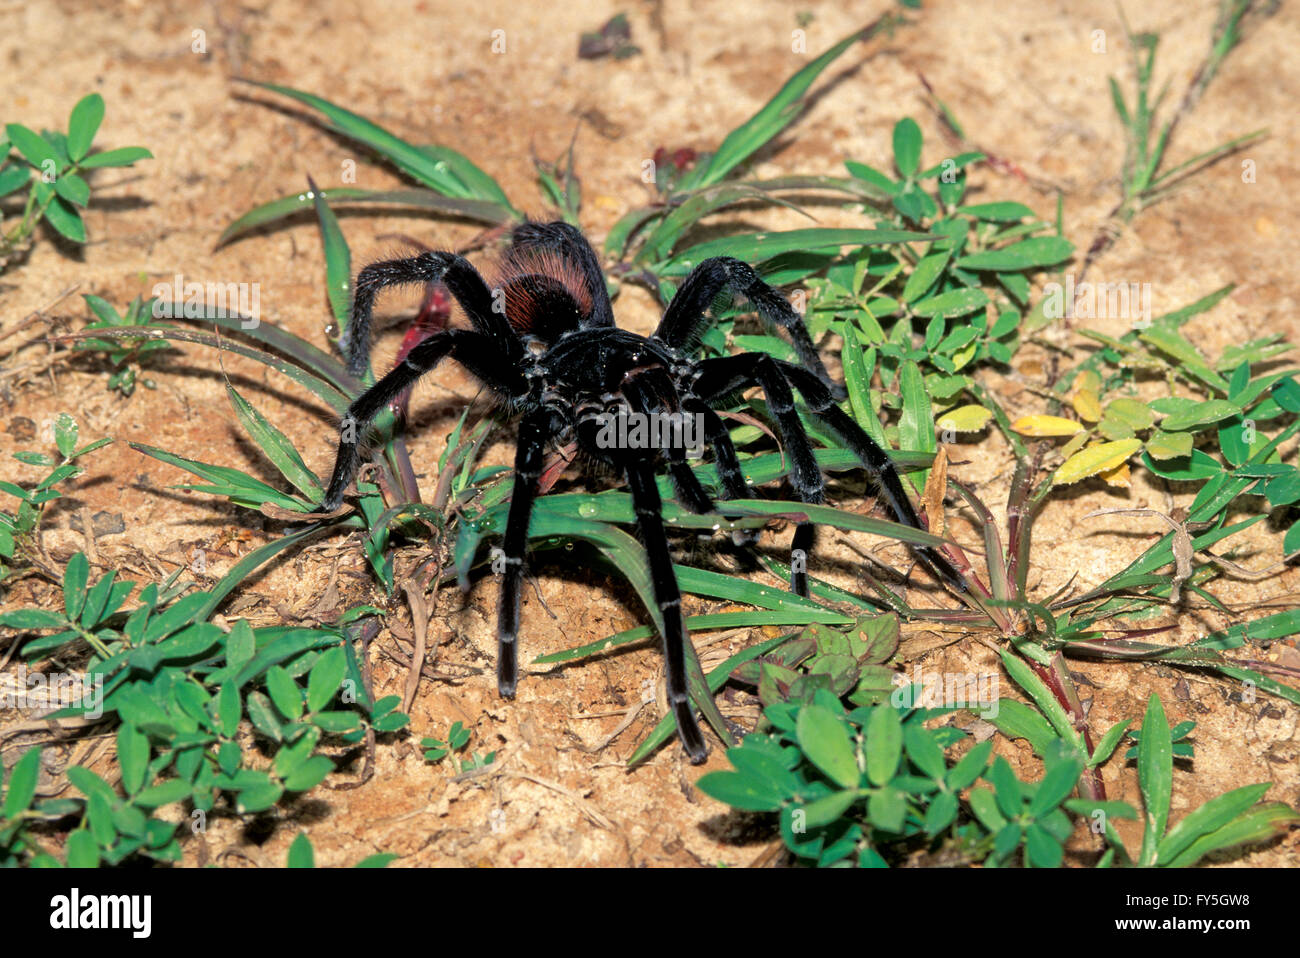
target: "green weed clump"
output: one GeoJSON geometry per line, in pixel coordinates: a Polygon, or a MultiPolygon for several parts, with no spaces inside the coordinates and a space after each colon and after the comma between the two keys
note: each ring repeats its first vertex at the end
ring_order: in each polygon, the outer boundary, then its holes
{"type": "Polygon", "coordinates": [[[38,133],[19,123],[7,123],[0,139],[0,198],[27,191],[17,222],[7,226],[0,214],[0,273],[25,256],[32,245],[34,231],[42,221],[61,237],[76,244],[86,244],[87,236],[81,211],[89,205],[92,189],[85,174],[97,169],[128,166],[153,156],[145,147],[125,147],[95,152],[90,151],[105,114],[104,99],[96,92],[81,99],[71,110],[66,132],[46,129],[38,133]]]}

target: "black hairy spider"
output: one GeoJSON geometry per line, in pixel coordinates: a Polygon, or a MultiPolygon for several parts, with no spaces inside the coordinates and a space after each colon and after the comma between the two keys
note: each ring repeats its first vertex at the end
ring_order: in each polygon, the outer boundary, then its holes
{"type": "MultiPolygon", "coordinates": [[[[723,489],[732,500],[751,497],[728,432],[714,407],[753,385],[762,388],[790,459],[792,486],[804,503],[822,503],[825,485],[808,436],[796,413],[793,391],[799,391],[813,414],[840,435],[859,457],[895,520],[915,528],[923,528],[889,456],[834,402],[843,389],[830,380],[801,319],[786,299],[739,259],[712,257],[691,270],[650,338],[617,327],[596,253],[578,230],[562,222],[515,226],[493,289],[466,259],[454,253],[434,251],[365,266],[357,277],[350,322],[343,345],[350,372],[360,377],[367,366],[373,301],[380,290],[392,285],[442,282],[467,315],[472,329],[450,328],[432,335],[351,404],[344,418],[336,464],[320,510],[335,512],[360,463],[359,438],[387,403],[450,355],[471,373],[520,421],[513,490],[503,544],[505,565],[498,612],[498,685],[501,696],[515,696],[521,592],[530,517],[548,443],[575,441],[586,455],[623,475],[632,496],[638,529],[647,553],[655,599],[662,613],[667,692],[682,743],[693,764],[703,762],[707,750],[690,705],[685,659],[686,633],[656,479],[657,467],[666,462],[680,503],[699,514],[713,510],[713,500],[689,467],[684,449],[670,441],[624,449],[601,440],[601,428],[609,416],[691,416],[702,428],[704,442],[713,449],[723,489]],[[701,360],[692,357],[712,302],[725,292],[745,296],[763,318],[787,330],[802,366],[755,352],[701,360]]],[[[938,550],[919,545],[912,550],[931,571],[953,588],[964,592],[963,578],[938,550]]],[[[815,536],[811,522],[797,525],[791,549],[806,558],[815,536]]],[[[794,562],[791,588],[807,596],[804,562],[794,562]]]]}

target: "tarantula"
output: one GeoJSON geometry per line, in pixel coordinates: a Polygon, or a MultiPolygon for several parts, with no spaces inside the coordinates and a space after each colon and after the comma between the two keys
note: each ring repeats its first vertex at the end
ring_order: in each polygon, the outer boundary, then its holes
{"type": "MultiPolygon", "coordinates": [[[[794,391],[800,392],[812,413],[842,437],[860,459],[896,521],[923,529],[890,457],[834,402],[844,391],[830,379],[797,312],[747,264],[730,257],[709,258],[692,269],[649,338],[616,327],[598,256],[580,232],[566,223],[524,223],[515,227],[492,287],[460,254],[435,251],[367,265],[357,276],[350,323],[341,344],[352,375],[362,376],[367,365],[374,296],[388,285],[442,283],[463,309],[472,327],[444,329],[416,346],[404,360],[351,403],[344,418],[336,462],[320,511],[335,512],[360,463],[359,439],[383,407],[449,355],[474,375],[519,422],[513,491],[503,543],[504,569],[498,612],[498,686],[500,695],[513,698],[517,683],[521,588],[530,517],[548,444],[575,441],[584,454],[625,476],[648,559],[655,599],[662,613],[667,693],[683,746],[693,764],[703,762],[707,750],[690,705],[685,658],[686,633],[656,479],[657,466],[666,462],[679,502],[698,514],[713,510],[713,500],[688,465],[686,451],[675,442],[611,445],[600,433],[609,416],[689,415],[702,426],[703,440],[713,450],[723,490],[731,500],[751,497],[726,426],[714,407],[754,385],[763,389],[790,461],[792,486],[804,503],[823,502],[825,483],[794,405],[794,391]],[[763,318],[785,329],[803,365],[752,352],[701,360],[693,356],[713,301],[725,292],[743,295],[763,318]]],[[[965,591],[963,577],[938,550],[918,545],[912,550],[932,572],[954,589],[965,591]]],[[[815,538],[812,523],[797,525],[791,552],[807,555],[815,538]]],[[[805,562],[792,562],[792,591],[807,596],[805,562]]]]}

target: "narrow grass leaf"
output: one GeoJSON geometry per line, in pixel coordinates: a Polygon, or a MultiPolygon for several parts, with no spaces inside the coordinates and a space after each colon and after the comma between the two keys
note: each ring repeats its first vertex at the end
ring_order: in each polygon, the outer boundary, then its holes
{"type": "Polygon", "coordinates": [[[770,141],[795,119],[802,110],[802,98],[812,84],[828,65],[849,49],[853,44],[869,35],[868,31],[857,31],[839,42],[793,75],[776,95],[746,122],[729,133],[707,163],[688,176],[682,187],[686,189],[708,186],[720,181],[733,169],[770,141]]]}
{"type": "Polygon", "coordinates": [[[1280,801],[1264,805],[1244,814],[1215,831],[1195,841],[1179,855],[1168,862],[1168,867],[1181,868],[1190,866],[1210,853],[1242,845],[1266,841],[1295,824],[1300,818],[1294,809],[1280,801]]]}
{"type": "Polygon", "coordinates": [[[1166,832],[1172,791],[1172,742],[1168,723],[1159,696],[1154,693],[1150,696],[1139,739],[1138,758],[1139,785],[1143,796],[1145,815],[1145,826],[1141,857],[1144,864],[1150,865],[1156,862],[1158,843],[1166,832]]]}
{"type": "Polygon", "coordinates": [[[351,295],[350,287],[352,271],[350,250],[334,213],[313,180],[308,178],[310,192],[318,220],[326,264],[327,296],[341,336],[345,334],[350,317],[351,295]]]}
{"type": "Polygon", "coordinates": [[[257,446],[277,468],[281,474],[312,502],[319,502],[324,493],[318,478],[306,465],[290,440],[239,394],[232,384],[226,382],[227,393],[241,423],[257,446]]]}
{"type": "Polygon", "coordinates": [[[460,217],[488,225],[497,225],[511,220],[511,211],[498,203],[484,200],[464,199],[445,196],[424,189],[370,190],[344,187],[320,191],[307,191],[288,195],[261,205],[240,216],[223,231],[215,244],[219,247],[239,236],[261,227],[290,218],[314,206],[316,197],[313,192],[334,204],[380,204],[414,208],[460,217]]]}

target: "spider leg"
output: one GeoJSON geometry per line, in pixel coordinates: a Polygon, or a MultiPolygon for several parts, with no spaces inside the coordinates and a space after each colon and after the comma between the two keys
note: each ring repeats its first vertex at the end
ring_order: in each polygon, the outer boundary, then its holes
{"type": "Polygon", "coordinates": [[[353,401],[344,416],[340,428],[340,442],[331,479],[320,507],[322,511],[332,512],[341,504],[344,492],[360,465],[360,445],[367,429],[378,413],[395,397],[432,369],[446,356],[452,355],[474,375],[500,396],[508,398],[518,395],[526,388],[518,372],[507,378],[514,368],[503,361],[495,342],[482,334],[471,330],[451,329],[437,333],[413,348],[404,361],[353,401]]]}
{"type": "Polygon", "coordinates": [[[484,280],[469,262],[460,256],[449,252],[427,251],[412,257],[378,262],[366,266],[357,275],[350,321],[340,341],[340,347],[346,355],[348,372],[357,377],[363,376],[369,361],[370,333],[374,300],[379,291],[389,286],[441,282],[462,307],[476,331],[493,341],[499,349],[513,360],[522,354],[522,346],[510,327],[503,313],[494,311],[493,297],[484,280]]]}
{"type": "Polygon", "coordinates": [[[705,761],[707,750],[692,709],[688,690],[685,645],[689,640],[681,610],[681,595],[674,571],[661,513],[662,503],[652,468],[647,460],[629,459],[625,464],[625,470],[634,505],[638,528],[647,551],[654,595],[662,616],[667,696],[675,718],[681,742],[693,765],[705,761]]]}
{"type": "Polygon", "coordinates": [[[745,296],[764,319],[785,329],[802,363],[822,380],[837,398],[843,399],[847,394],[843,387],[831,380],[800,316],[781,293],[760,278],[751,266],[733,257],[712,257],[701,262],[689,274],[668,306],[653,337],[675,348],[687,348],[693,345],[706,324],[705,313],[724,288],[745,296]]]}
{"type": "Polygon", "coordinates": [[[518,637],[524,564],[530,519],[544,462],[546,441],[558,430],[555,413],[544,407],[525,416],[521,422],[515,461],[515,478],[502,549],[505,563],[498,608],[498,651],[497,668],[499,693],[507,699],[515,695],[518,678],[518,637]]]}
{"type": "MultiPolygon", "coordinates": [[[[821,419],[843,438],[867,469],[869,476],[894,517],[901,523],[917,529],[924,528],[903,485],[896,465],[886,452],[849,416],[836,405],[830,393],[818,379],[796,364],[778,361],[777,366],[787,379],[803,396],[813,414],[821,419]]],[[[938,578],[959,593],[967,592],[969,588],[963,576],[941,552],[929,546],[912,546],[913,551],[938,578]]]]}
{"type": "MultiPolygon", "coordinates": [[[[751,498],[751,491],[743,475],[734,445],[722,419],[713,409],[697,397],[689,396],[683,402],[683,411],[702,417],[706,443],[713,448],[719,477],[727,498],[733,500],[751,498]]],[[[758,540],[758,531],[736,529],[732,534],[732,541],[737,546],[753,545],[758,540]]]]}
{"type": "MultiPolygon", "coordinates": [[[[647,369],[627,379],[622,386],[622,394],[632,409],[640,414],[675,413],[683,416],[690,415],[682,406],[675,387],[661,369],[647,369]]],[[[661,450],[669,465],[669,471],[677,497],[685,507],[698,515],[713,511],[714,502],[688,464],[684,446],[673,441],[663,443],[661,450]]],[[[686,433],[683,426],[682,437],[684,442],[686,433]]]]}
{"type": "MultiPolygon", "coordinates": [[[[706,401],[750,385],[757,385],[764,391],[791,460],[791,483],[802,502],[818,505],[824,501],[825,480],[815,459],[811,442],[796,412],[792,388],[774,359],[764,354],[748,353],[704,361],[698,366],[701,374],[694,387],[697,394],[706,401]]],[[[791,550],[791,588],[797,595],[808,596],[806,562],[815,538],[814,524],[805,522],[796,527],[791,550]]]]}

